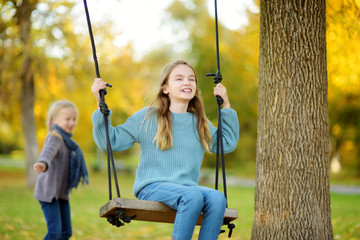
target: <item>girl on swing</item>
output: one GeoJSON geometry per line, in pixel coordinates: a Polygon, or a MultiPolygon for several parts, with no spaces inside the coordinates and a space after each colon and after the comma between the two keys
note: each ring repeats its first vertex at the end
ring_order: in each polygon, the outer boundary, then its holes
{"type": "MultiPolygon", "coordinates": [[[[221,227],[226,206],[226,199],[220,191],[202,186],[198,186],[199,174],[205,151],[216,152],[217,129],[209,123],[204,111],[204,107],[197,88],[197,78],[193,67],[185,61],[179,60],[166,66],[161,76],[160,87],[156,98],[152,104],[135,113],[123,124],[113,127],[109,118],[109,133],[111,146],[113,151],[123,151],[130,148],[136,141],[141,147],[141,153],[133,189],[134,194],[138,199],[162,202],[177,212],[173,228],[172,239],[181,240],[190,240],[199,215],[203,211],[203,220],[198,239],[205,240],[217,239],[221,227]]],[[[231,108],[226,89],[220,82],[214,89],[214,95],[222,97],[223,101],[222,117],[224,152],[228,153],[234,150],[237,144],[239,136],[239,127],[237,113],[231,108]]],[[[100,101],[99,91],[106,88],[106,83],[101,78],[96,78],[91,88],[98,103],[98,109],[93,114],[93,134],[95,142],[102,150],[106,151],[106,143],[103,116],[99,105],[100,101]]]]}

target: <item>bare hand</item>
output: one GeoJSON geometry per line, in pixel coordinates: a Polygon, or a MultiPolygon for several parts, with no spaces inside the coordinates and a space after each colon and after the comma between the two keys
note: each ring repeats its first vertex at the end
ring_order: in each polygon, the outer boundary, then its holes
{"type": "Polygon", "coordinates": [[[44,172],[46,169],[46,164],[42,162],[37,162],[39,163],[35,163],[34,166],[33,166],[36,173],[39,174],[42,172],[44,172]]]}
{"type": "Polygon", "coordinates": [[[228,97],[226,87],[220,83],[218,84],[213,88],[214,90],[214,96],[220,96],[223,100],[223,108],[230,108],[231,106],[230,107],[230,102],[228,97]]]}
{"type": "Polygon", "coordinates": [[[98,103],[99,101],[100,103],[100,96],[99,92],[101,89],[105,89],[107,85],[106,81],[105,83],[101,78],[96,78],[95,80],[94,78],[93,86],[92,84],[91,89],[98,103]]]}

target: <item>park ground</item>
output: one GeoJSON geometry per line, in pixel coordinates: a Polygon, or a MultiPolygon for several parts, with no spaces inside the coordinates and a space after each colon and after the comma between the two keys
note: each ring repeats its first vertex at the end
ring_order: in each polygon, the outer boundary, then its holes
{"type": "MultiPolygon", "coordinates": [[[[81,186],[71,193],[71,206],[73,230],[72,240],[97,240],[104,239],[108,240],[115,239],[140,240],[148,239],[157,240],[170,240],[172,228],[171,224],[134,221],[122,227],[117,228],[107,223],[106,219],[99,217],[99,208],[108,201],[108,188],[106,171],[96,171],[90,170],[90,186],[81,186]]],[[[25,187],[25,170],[21,162],[11,162],[4,160],[0,166],[0,239],[6,240],[11,239],[42,239],[46,231],[46,226],[39,203],[32,197],[34,189],[25,187]]],[[[352,182],[356,184],[349,185],[349,180],[342,182],[337,178],[331,188],[331,198],[332,220],[334,235],[334,239],[349,240],[360,239],[360,186],[356,180],[352,182]]],[[[254,180],[235,177],[230,175],[228,179],[228,193],[229,207],[238,209],[239,218],[234,221],[236,227],[231,239],[238,240],[250,239],[252,226],[254,202],[254,180]]],[[[118,172],[121,196],[127,198],[134,198],[132,193],[133,173],[118,172]]],[[[219,239],[227,239],[228,230],[225,234],[221,234],[219,239]]],[[[194,238],[195,240],[200,227],[196,227],[194,238]]],[[[211,187],[210,183],[202,183],[211,187]]]]}

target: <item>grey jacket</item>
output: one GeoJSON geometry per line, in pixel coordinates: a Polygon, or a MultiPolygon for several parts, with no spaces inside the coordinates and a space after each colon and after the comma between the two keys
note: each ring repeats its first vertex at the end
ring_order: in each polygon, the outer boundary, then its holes
{"type": "Polygon", "coordinates": [[[63,140],[55,136],[48,135],[45,140],[44,146],[40,155],[39,162],[45,162],[47,166],[47,170],[39,174],[37,180],[34,193],[34,198],[41,201],[46,202],[51,202],[53,198],[60,199],[69,200],[68,176],[69,160],[69,151],[63,140]]]}

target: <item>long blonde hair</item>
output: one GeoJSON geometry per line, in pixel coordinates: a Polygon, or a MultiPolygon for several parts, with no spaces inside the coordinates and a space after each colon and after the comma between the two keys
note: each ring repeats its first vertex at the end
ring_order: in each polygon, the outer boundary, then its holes
{"type": "MultiPolygon", "coordinates": [[[[168,82],[170,74],[175,67],[179,65],[185,65],[189,67],[193,70],[195,77],[196,85],[197,83],[197,79],[196,74],[194,68],[190,64],[182,60],[178,60],[172,63],[171,63],[164,68],[160,81],[160,86],[159,90],[155,99],[150,106],[149,111],[157,115],[157,132],[154,139],[157,145],[161,150],[165,150],[171,148],[173,145],[172,122],[171,113],[169,109],[170,105],[170,99],[168,95],[163,93],[164,88],[168,82]]],[[[204,106],[197,87],[196,87],[196,92],[194,98],[190,100],[187,111],[192,113],[196,116],[197,120],[197,128],[201,144],[207,151],[212,142],[212,138],[211,136],[207,118],[205,114],[204,106]]]]}
{"type": "Polygon", "coordinates": [[[52,135],[60,138],[61,139],[62,139],[61,135],[55,130],[53,129],[54,123],[54,118],[59,114],[62,109],[67,108],[71,108],[75,110],[77,117],[78,115],[78,110],[76,106],[71,102],[67,100],[60,100],[53,102],[48,111],[47,116],[47,131],[49,135],[52,135]]]}

